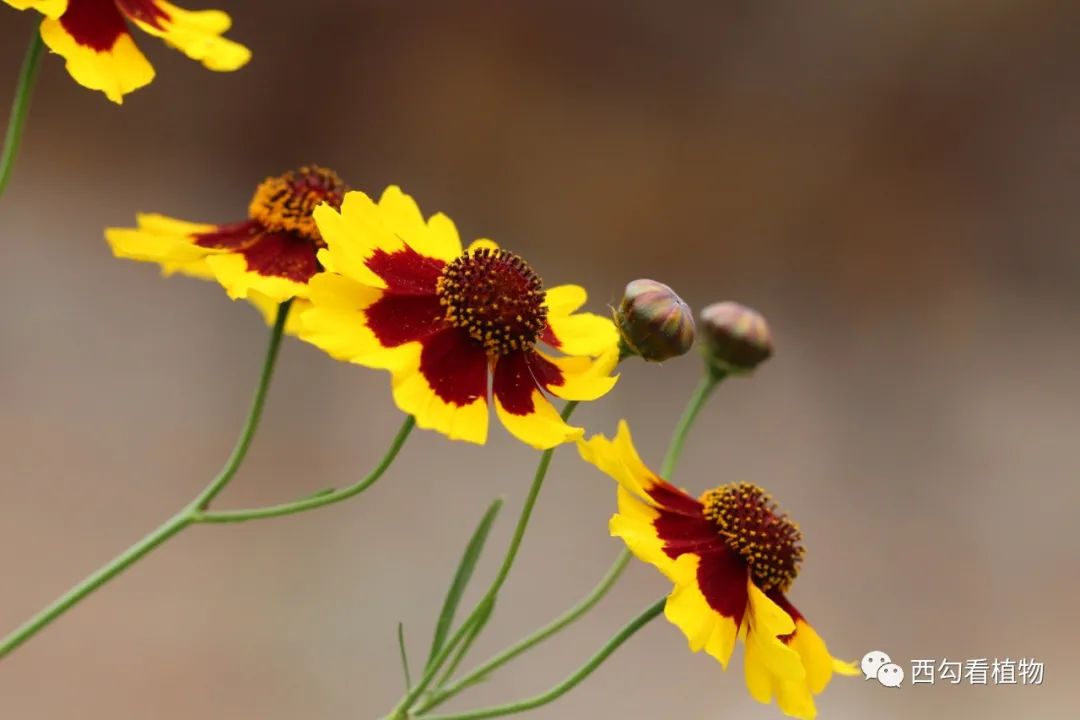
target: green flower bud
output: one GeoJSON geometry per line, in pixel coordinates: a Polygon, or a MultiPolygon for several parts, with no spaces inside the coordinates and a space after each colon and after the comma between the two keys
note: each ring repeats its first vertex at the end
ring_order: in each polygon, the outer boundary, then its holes
{"type": "Polygon", "coordinates": [[[620,332],[625,354],[635,354],[647,361],[659,362],[685,354],[694,345],[695,325],[692,311],[686,303],[667,285],[648,279],[637,279],[626,285],[623,298],[615,315],[615,320],[620,332]]]}
{"type": "Polygon", "coordinates": [[[700,317],[705,345],[704,354],[714,370],[723,373],[749,373],[773,354],[773,347],[770,329],[764,317],[755,310],[734,302],[722,302],[709,305],[701,313],[700,317]]]}

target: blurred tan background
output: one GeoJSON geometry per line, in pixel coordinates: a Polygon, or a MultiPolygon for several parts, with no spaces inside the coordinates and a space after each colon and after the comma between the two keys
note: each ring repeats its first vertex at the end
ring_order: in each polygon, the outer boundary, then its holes
{"type": "MultiPolygon", "coordinates": [[[[159,77],[120,108],[72,84],[56,57],[46,57],[16,178],[0,209],[0,631],[6,632],[187,502],[227,457],[252,390],[267,334],[253,311],[207,283],[160,279],[153,267],[111,259],[101,228],[129,224],[140,209],[211,222],[238,219],[261,178],[310,161],[333,166],[359,189],[401,183],[428,212],[447,211],[468,238],[486,234],[530,259],[548,283],[584,282],[599,312],[636,276],[672,283],[692,305],[734,298],[762,309],[772,322],[779,353],[756,377],[724,385],[691,438],[677,480],[694,491],[741,478],[765,484],[804,527],[810,554],[793,596],[841,657],[882,648],[910,669],[910,658],[1035,657],[1047,666],[1043,687],[909,686],[893,691],[859,679],[838,680],[818,702],[822,718],[1075,718],[1077,555],[1077,360],[1080,356],[1080,204],[1074,199],[1080,167],[1080,4],[1029,0],[878,2],[645,2],[451,3],[222,0],[255,61],[236,75],[213,75],[140,34],[159,77]]],[[[362,498],[316,513],[237,527],[191,529],[59,621],[0,665],[0,717],[24,719],[370,719],[388,710],[402,693],[394,629],[403,620],[415,665],[420,664],[454,562],[485,505],[499,493],[509,499],[479,576],[491,577],[538,458],[495,425],[488,448],[471,448],[418,432],[390,474],[362,498]]],[[[221,507],[276,502],[355,480],[378,459],[399,422],[384,373],[342,365],[293,340],[285,345],[262,433],[221,507]]],[[[476,661],[566,609],[600,577],[620,548],[606,533],[614,486],[567,449],[558,453],[528,538],[476,661]]],[[[738,660],[726,675],[709,657],[689,655],[677,630],[660,620],[637,635],[582,687],[531,718],[780,718],[747,697],[738,660]]],[[[657,572],[637,564],[594,614],[449,707],[463,710],[547,689],[666,588],[657,572]]],[[[656,368],[629,363],[617,392],[579,414],[591,432],[612,432],[619,417],[630,419],[643,454],[656,466],[700,365],[692,355],[656,368]]],[[[0,100],[9,99],[32,18],[0,8],[0,100]]]]}

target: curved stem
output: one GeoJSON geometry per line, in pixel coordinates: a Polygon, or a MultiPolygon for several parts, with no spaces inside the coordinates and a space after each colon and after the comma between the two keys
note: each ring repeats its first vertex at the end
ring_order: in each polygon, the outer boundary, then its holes
{"type": "Polygon", "coordinates": [[[145,537],[96,571],[21,626],[0,642],[0,659],[28,640],[68,610],[170,538],[196,521],[197,513],[220,492],[236,473],[249,448],[261,415],[272,376],[291,302],[280,304],[263,363],[259,383],[239,439],[224,467],[191,504],[145,537]]]}
{"type": "Polygon", "coordinates": [[[722,375],[706,372],[702,378],[690,399],[675,429],[660,470],[660,476],[670,481],[677,462],[681,455],[686,438],[698,415],[713,391],[722,380],[722,375]]]}
{"type": "Polygon", "coordinates": [[[484,680],[494,671],[566,627],[590,611],[607,593],[615,584],[628,564],[631,557],[630,552],[624,549],[602,579],[588,595],[571,608],[547,625],[535,631],[521,641],[497,654],[455,683],[437,692],[417,709],[418,714],[424,713],[442,704],[466,689],[484,680]]]}
{"type": "Polygon", "coordinates": [[[291,298],[279,306],[257,387],[240,436],[223,468],[198,497],[193,501],[192,506],[196,512],[205,509],[235,476],[249,449],[259,424],[281,344],[284,328],[293,302],[291,298]]]}
{"type": "MultiPolygon", "coordinates": [[[[603,578],[581,601],[547,625],[535,631],[517,643],[494,656],[457,682],[433,693],[418,709],[417,713],[423,713],[440,705],[469,687],[482,681],[494,671],[584,616],[603,599],[618,580],[629,563],[632,554],[625,547],[603,578]]],[[[686,437],[707,401],[719,383],[723,380],[723,376],[707,371],[688,402],[672,436],[663,464],[661,476],[670,480],[682,451],[686,437]]]]}
{"type": "Polygon", "coordinates": [[[411,432],[415,426],[414,416],[408,416],[401,426],[390,447],[378,465],[361,481],[341,489],[322,493],[289,503],[257,508],[219,511],[201,510],[193,514],[192,521],[198,523],[233,523],[289,515],[340,502],[361,493],[377,481],[391,465],[411,432]]]}
{"type": "MultiPolygon", "coordinates": [[[[492,584],[470,614],[458,629],[444,645],[437,656],[433,658],[420,681],[406,695],[390,714],[390,718],[403,718],[434,679],[440,669],[457,649],[458,645],[467,639],[471,632],[472,625],[484,614],[485,605],[492,604],[507,578],[519,550],[554,453],[554,447],[543,452],[502,564],[492,584]]],[[[568,401],[560,415],[564,421],[568,419],[578,405],[577,401],[568,401]]]]}
{"type": "Polygon", "coordinates": [[[576,671],[562,682],[546,692],[520,701],[459,714],[425,716],[425,720],[479,720],[524,712],[550,703],[564,695],[579,684],[601,665],[609,656],[642,627],[662,613],[666,603],[666,598],[661,598],[625,626],[604,645],[598,652],[576,671]]]}
{"type": "Polygon", "coordinates": [[[16,86],[15,94],[11,109],[2,152],[0,152],[0,196],[2,196],[10,180],[28,115],[33,88],[39,68],[44,46],[40,36],[39,24],[35,23],[32,38],[26,52],[16,86]]]}

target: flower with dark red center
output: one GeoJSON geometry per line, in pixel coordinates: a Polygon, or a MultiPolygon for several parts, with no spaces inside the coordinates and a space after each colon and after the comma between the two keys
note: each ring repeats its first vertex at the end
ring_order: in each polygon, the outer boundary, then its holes
{"type": "Polygon", "coordinates": [[[801,531],[761,488],[748,483],[727,484],[709,491],[697,499],[659,477],[644,465],[635,449],[626,422],[621,422],[613,441],[599,435],[578,443],[582,457],[618,482],[618,511],[610,521],[611,534],[621,538],[636,557],[657,567],[675,585],[665,607],[665,617],[684,632],[692,652],[705,650],[726,668],[738,638],[745,642],[745,679],[752,697],[767,704],[774,698],[785,715],[808,720],[817,716],[813,696],[822,692],[834,673],[857,675],[855,664],[833,659],[821,637],[787,598],[804,556],[801,531]]]}
{"type": "Polygon", "coordinates": [[[218,10],[188,11],[163,0],[3,0],[17,9],[35,9],[45,16],[40,29],[42,40],[54,52],[65,58],[68,72],[80,84],[90,89],[102,91],[110,100],[121,104],[124,95],[149,83],[154,77],[154,69],[136,45],[128,26],[129,22],[215,71],[233,71],[246,64],[252,55],[247,48],[221,36],[230,28],[231,20],[227,14],[218,10]]]}
{"type": "Polygon", "coordinates": [[[310,166],[267,179],[259,185],[249,205],[248,220],[217,225],[191,223],[153,214],[137,215],[137,228],[111,228],[106,230],[106,237],[116,257],[158,263],[166,275],[180,273],[206,279],[216,279],[233,299],[248,299],[265,312],[271,312],[277,304],[292,298],[305,299],[309,294],[308,282],[322,269],[317,257],[318,250],[326,246],[311,215],[320,203],[333,208],[339,207],[348,188],[337,174],[321,167],[310,166]]]}
{"type": "Polygon", "coordinates": [[[581,437],[582,431],[563,422],[546,395],[572,400],[591,400],[608,393],[617,379],[610,376],[618,357],[618,337],[612,321],[597,315],[574,312],[587,300],[584,289],[569,284],[544,290],[537,274],[522,258],[488,240],[477,240],[464,250],[452,220],[439,213],[425,220],[413,199],[396,187],[387,188],[377,204],[361,192],[348,192],[339,211],[324,205],[313,214],[327,246],[318,256],[327,271],[311,280],[311,307],[303,314],[300,336],[339,359],[391,371],[393,398],[400,409],[414,416],[419,427],[437,430],[451,438],[483,444],[487,437],[489,390],[498,416],[510,433],[536,448],[547,448],[581,437]],[[559,357],[540,350],[540,343],[565,354],[559,357]]]}

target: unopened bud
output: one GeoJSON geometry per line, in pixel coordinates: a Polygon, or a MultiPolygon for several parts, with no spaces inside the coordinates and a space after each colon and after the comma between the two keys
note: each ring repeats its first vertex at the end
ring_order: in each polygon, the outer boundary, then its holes
{"type": "Polygon", "coordinates": [[[755,310],[734,302],[722,302],[709,305],[700,314],[706,356],[714,370],[725,373],[749,373],[773,354],[771,333],[765,318],[755,310]]]}
{"type": "Polygon", "coordinates": [[[623,298],[616,313],[616,320],[626,351],[630,354],[635,354],[647,361],[660,362],[686,353],[694,345],[695,325],[692,311],[686,303],[667,285],[648,279],[637,279],[626,285],[623,298]]]}

